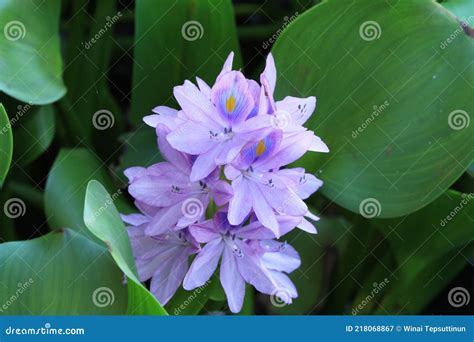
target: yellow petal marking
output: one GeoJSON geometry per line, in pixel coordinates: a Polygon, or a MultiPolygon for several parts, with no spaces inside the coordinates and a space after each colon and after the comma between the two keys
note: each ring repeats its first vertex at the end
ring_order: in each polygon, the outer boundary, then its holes
{"type": "Polygon", "coordinates": [[[265,152],[266,148],[264,140],[262,140],[257,144],[256,149],[256,156],[258,157],[262,155],[265,152]]]}
{"type": "Polygon", "coordinates": [[[232,95],[227,99],[226,104],[226,109],[230,114],[234,109],[236,104],[236,100],[232,95]]]}

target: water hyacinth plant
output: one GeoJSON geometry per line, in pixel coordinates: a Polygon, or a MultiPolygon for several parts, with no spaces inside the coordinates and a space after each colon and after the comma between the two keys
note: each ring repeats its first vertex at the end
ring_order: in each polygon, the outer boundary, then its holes
{"type": "Polygon", "coordinates": [[[181,109],[160,106],[153,109],[156,114],[145,117],[144,121],[156,130],[159,150],[166,160],[146,168],[135,166],[124,171],[129,181],[129,191],[142,214],[122,215],[123,220],[130,225],[128,229],[141,281],[151,280],[151,291],[162,304],[166,304],[180,285],[189,291],[202,286],[211,278],[220,261],[220,281],[225,292],[230,310],[235,313],[241,310],[245,294],[245,283],[250,284],[262,293],[275,296],[289,305],[297,295],[297,290],[287,275],[300,266],[300,257],[292,247],[276,240],[295,228],[299,228],[314,234],[316,229],[311,222],[320,219],[310,212],[304,201],[321,187],[323,182],[301,168],[287,168],[288,164],[294,162],[308,151],[329,152],[328,148],[320,138],[302,126],[315,110],[316,99],[288,97],[275,102],[274,93],[277,72],[272,54],[268,55],[264,72],[260,75],[260,84],[247,78],[239,71],[231,70],[234,53],[230,53],[214,85],[210,86],[197,77],[197,86],[189,81],[174,88],[174,95],[181,109]],[[189,267],[188,257],[197,254],[189,267]]]}
{"type": "Polygon", "coordinates": [[[474,98],[474,11],[470,0],[0,0],[0,315],[362,315],[463,314],[472,311],[472,281],[474,197],[474,98]]]}

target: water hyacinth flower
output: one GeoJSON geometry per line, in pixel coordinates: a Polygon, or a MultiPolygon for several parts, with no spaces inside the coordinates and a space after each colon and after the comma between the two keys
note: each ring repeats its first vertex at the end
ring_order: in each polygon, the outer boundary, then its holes
{"type": "Polygon", "coordinates": [[[204,285],[217,270],[231,311],[240,312],[248,283],[261,293],[279,297],[284,302],[290,304],[297,295],[297,290],[287,275],[299,267],[301,262],[297,251],[287,244],[276,240],[296,227],[310,233],[317,233],[312,221],[320,220],[309,209],[304,201],[322,186],[323,182],[301,168],[287,168],[289,164],[295,162],[307,152],[329,152],[328,148],[315,133],[302,126],[310,117],[316,106],[316,98],[285,97],[282,101],[275,101],[276,71],[274,60],[270,53],[259,83],[248,79],[239,71],[232,70],[233,54],[231,52],[212,87],[197,77],[197,86],[188,80],[173,90],[180,109],[159,106],[153,109],[153,114],[144,118],[144,122],[156,130],[158,147],[165,161],[148,167],[133,167],[124,171],[129,180],[129,192],[142,214],[123,216],[124,221],[130,225],[129,233],[141,280],[151,279],[151,290],[162,303],[167,303],[182,282],[185,289],[190,290],[204,285]]]}
{"type": "MultiPolygon", "coordinates": [[[[300,266],[299,254],[290,246],[284,243],[280,243],[273,240],[274,236],[272,232],[263,226],[259,221],[255,221],[246,226],[233,226],[229,224],[226,212],[218,212],[214,218],[199,224],[192,225],[189,229],[190,234],[200,243],[205,244],[194,260],[184,280],[183,287],[189,291],[205,284],[215,271],[220,259],[220,280],[226,294],[230,310],[235,313],[241,310],[245,293],[245,283],[251,283],[258,291],[271,295],[282,292],[289,294],[282,299],[291,304],[291,299],[297,297],[297,292],[293,284],[286,274],[291,272],[300,266]]],[[[283,219],[282,225],[288,231],[296,225],[295,219],[283,219]]]]}
{"type": "Polygon", "coordinates": [[[150,236],[145,233],[147,227],[150,222],[150,218],[146,215],[138,214],[133,214],[129,215],[122,215],[123,221],[129,225],[127,228],[133,252],[136,262],[138,274],[141,281],[151,280],[150,290],[162,304],[166,304],[172,297],[182,282],[188,270],[189,266],[188,257],[199,250],[199,245],[186,230],[170,231],[160,235],[150,236]]]}

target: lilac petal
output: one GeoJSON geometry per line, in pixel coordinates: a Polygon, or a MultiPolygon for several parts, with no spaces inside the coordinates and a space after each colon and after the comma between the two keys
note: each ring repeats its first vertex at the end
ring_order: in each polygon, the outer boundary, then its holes
{"type": "Polygon", "coordinates": [[[194,223],[201,222],[204,218],[206,210],[209,204],[209,197],[206,193],[201,195],[196,195],[192,197],[188,198],[182,203],[182,207],[183,217],[181,217],[177,223],[177,228],[185,228],[194,223]]]}
{"type": "Polygon", "coordinates": [[[274,130],[272,123],[272,117],[269,115],[260,115],[248,119],[243,122],[239,125],[233,127],[233,131],[238,134],[238,137],[244,140],[249,141],[257,141],[263,138],[269,134],[274,130]]]}
{"type": "Polygon", "coordinates": [[[212,173],[216,167],[215,158],[216,154],[220,152],[219,148],[215,148],[198,156],[194,162],[190,176],[190,180],[194,182],[204,179],[212,173]]]}
{"type": "Polygon", "coordinates": [[[237,124],[245,120],[252,110],[255,104],[252,95],[249,90],[247,81],[241,72],[235,71],[231,71],[220,78],[212,88],[212,100],[217,109],[222,119],[229,125],[237,124]]]}
{"type": "Polygon", "coordinates": [[[298,297],[297,289],[296,288],[289,277],[285,274],[281,272],[270,270],[269,273],[276,285],[275,289],[271,295],[279,297],[281,300],[287,304],[292,304],[292,299],[298,297]]]}
{"type": "Polygon", "coordinates": [[[153,217],[157,214],[160,209],[161,208],[151,206],[144,203],[140,201],[136,200],[135,199],[134,203],[137,208],[138,209],[143,213],[149,217],[153,217]]]}
{"type": "Polygon", "coordinates": [[[132,246],[136,260],[137,268],[141,281],[144,281],[152,277],[160,267],[166,266],[169,262],[175,258],[176,254],[180,252],[181,248],[176,245],[170,244],[163,244],[149,237],[143,237],[141,241],[135,240],[132,245],[132,246]]]}
{"type": "Polygon", "coordinates": [[[214,220],[211,219],[198,224],[190,225],[189,230],[190,234],[195,238],[197,242],[202,243],[207,243],[212,240],[218,239],[221,233],[220,229],[216,226],[214,220]]]}
{"type": "Polygon", "coordinates": [[[215,146],[215,142],[211,140],[209,128],[197,123],[191,122],[182,125],[178,128],[167,135],[167,139],[171,146],[179,151],[194,155],[198,155],[206,152],[210,150],[215,146]]]}
{"type": "Polygon", "coordinates": [[[137,177],[146,174],[146,168],[140,167],[131,167],[124,170],[124,175],[128,178],[129,182],[131,182],[137,177]]]}
{"type": "Polygon", "coordinates": [[[221,265],[220,272],[220,280],[226,294],[227,300],[230,309],[232,313],[237,313],[242,309],[243,302],[245,295],[245,282],[239,272],[237,264],[235,259],[236,257],[230,248],[224,248],[221,265]]]}
{"type": "Polygon", "coordinates": [[[290,127],[294,125],[302,126],[310,117],[314,111],[316,106],[316,98],[312,96],[307,98],[299,98],[290,96],[286,96],[283,100],[276,102],[277,113],[280,113],[284,115],[288,115],[288,119],[290,127]]]}
{"type": "Polygon", "coordinates": [[[208,127],[212,130],[216,130],[226,123],[216,114],[216,111],[210,99],[198,89],[195,85],[188,81],[185,81],[184,85],[175,87],[173,92],[175,97],[187,118],[208,127]]]}
{"type": "Polygon", "coordinates": [[[236,236],[242,239],[259,240],[263,240],[272,239],[276,237],[273,231],[264,226],[258,221],[254,221],[248,225],[243,227],[238,228],[235,232],[236,236]]]}
{"type": "Polygon", "coordinates": [[[276,250],[273,252],[265,253],[261,258],[262,261],[266,268],[283,272],[290,273],[296,269],[301,265],[301,261],[299,255],[295,249],[291,246],[286,243],[278,242],[274,240],[268,240],[260,242],[264,249],[271,250],[276,250]]]}
{"type": "Polygon", "coordinates": [[[309,151],[318,152],[328,153],[329,152],[329,148],[327,146],[318,136],[314,135],[313,134],[312,140],[311,147],[310,145],[309,151]]]}
{"type": "Polygon", "coordinates": [[[211,89],[207,83],[200,78],[196,76],[196,80],[200,91],[209,99],[211,98],[211,89]]]}
{"type": "Polygon", "coordinates": [[[275,187],[269,187],[265,185],[259,185],[262,194],[268,204],[273,208],[280,214],[294,216],[303,216],[308,210],[306,204],[299,198],[297,194],[287,187],[280,184],[277,176],[273,178],[273,184],[275,184],[275,187]]]}
{"type": "Polygon", "coordinates": [[[161,209],[152,219],[144,232],[148,235],[151,236],[163,234],[174,227],[178,221],[183,215],[182,210],[182,202],[174,205],[173,206],[161,209]]]}
{"type": "Polygon", "coordinates": [[[211,195],[213,199],[217,206],[222,206],[229,202],[230,200],[233,196],[233,189],[227,182],[219,180],[209,183],[208,184],[211,189],[211,195]]]}
{"type": "Polygon", "coordinates": [[[297,160],[303,156],[308,150],[311,145],[312,141],[313,132],[309,131],[303,131],[303,132],[289,136],[285,136],[282,140],[279,149],[269,158],[262,163],[262,167],[264,167],[267,169],[277,169],[281,167],[289,164],[297,160]]]}
{"type": "Polygon", "coordinates": [[[188,290],[192,290],[206,283],[215,271],[225,245],[221,239],[217,239],[211,241],[205,245],[203,249],[198,253],[185,277],[183,284],[184,289],[188,290]]]}
{"type": "Polygon", "coordinates": [[[190,173],[192,165],[192,161],[190,156],[181,152],[180,152],[173,148],[171,146],[166,138],[170,131],[165,125],[160,124],[156,127],[156,131],[158,138],[158,143],[159,149],[162,155],[166,160],[172,164],[178,169],[186,173],[190,173]]]}
{"type": "Polygon", "coordinates": [[[301,222],[302,223],[299,223],[297,227],[302,230],[308,233],[313,234],[317,234],[317,230],[313,224],[304,218],[303,218],[301,222]]]}
{"type": "MultiPolygon", "coordinates": [[[[185,193],[181,193],[173,191],[173,187],[179,185],[179,178],[173,179],[173,176],[164,175],[160,176],[144,176],[136,178],[130,185],[128,189],[129,193],[136,199],[149,205],[157,207],[164,207],[176,204],[177,202],[182,201],[189,195],[185,193]],[[174,184],[171,182],[175,181],[174,184]]],[[[179,175],[179,172],[175,171],[176,175],[179,175]]]]}
{"type": "Polygon", "coordinates": [[[229,203],[228,219],[231,225],[240,225],[248,215],[252,207],[252,202],[253,202],[249,187],[248,181],[242,177],[236,179],[232,182],[232,186],[234,195],[231,199],[229,203]]]}
{"type": "Polygon", "coordinates": [[[261,161],[267,159],[271,155],[279,148],[282,138],[283,133],[279,130],[275,130],[264,138],[258,142],[250,143],[243,147],[240,157],[239,162],[238,162],[241,167],[246,168],[251,165],[257,165],[261,161]]]}
{"type": "Polygon", "coordinates": [[[164,263],[162,263],[152,278],[150,286],[150,290],[157,298],[160,303],[164,305],[171,299],[180,285],[188,270],[188,262],[189,250],[183,250],[172,259],[164,263]]]}
{"type": "Polygon", "coordinates": [[[275,88],[277,75],[276,72],[276,68],[273,56],[271,53],[269,53],[266,60],[266,65],[264,71],[262,75],[268,80],[268,83],[270,87],[271,94],[273,94],[275,88]]]}
{"type": "Polygon", "coordinates": [[[297,193],[300,198],[304,200],[308,198],[315,192],[323,185],[323,181],[320,180],[313,175],[308,173],[306,173],[300,180],[300,185],[297,193]]]}
{"type": "Polygon", "coordinates": [[[234,52],[230,52],[223,66],[223,67],[216,80],[216,82],[224,75],[231,71],[232,71],[233,60],[234,56],[234,52]]]}
{"type": "Polygon", "coordinates": [[[243,253],[243,257],[238,259],[237,258],[237,262],[240,273],[246,282],[251,284],[260,292],[270,294],[272,293],[277,285],[273,278],[272,278],[269,270],[265,268],[261,261],[260,257],[256,255],[252,248],[244,243],[241,243],[240,247],[243,253]]]}
{"type": "Polygon", "coordinates": [[[247,117],[247,121],[250,118],[255,117],[258,113],[258,106],[261,89],[259,84],[256,81],[252,80],[248,80],[248,84],[249,92],[251,93],[254,100],[255,106],[247,117]]]}
{"type": "Polygon", "coordinates": [[[232,180],[233,180],[242,175],[241,171],[236,168],[232,165],[228,164],[230,165],[226,165],[224,169],[224,173],[227,179],[232,180]]]}
{"type": "Polygon", "coordinates": [[[121,217],[124,222],[131,225],[136,226],[137,226],[148,223],[149,222],[149,218],[147,216],[140,214],[131,214],[127,215],[123,214],[120,214],[121,217]]]}
{"type": "MultiPolygon", "coordinates": [[[[259,221],[266,227],[270,229],[274,232],[275,236],[279,237],[279,227],[273,210],[262,193],[261,188],[255,183],[248,187],[252,197],[252,207],[259,221]]],[[[276,196],[273,193],[272,196],[276,196]]]]}
{"type": "Polygon", "coordinates": [[[297,216],[281,215],[277,215],[277,220],[279,224],[279,236],[282,236],[286,234],[292,230],[300,225],[303,219],[302,217],[297,216]]]}
{"type": "Polygon", "coordinates": [[[144,116],[143,120],[146,124],[154,128],[159,124],[162,124],[170,128],[174,128],[180,120],[178,116],[178,111],[172,108],[164,106],[158,106],[153,109],[154,115],[144,116]]]}

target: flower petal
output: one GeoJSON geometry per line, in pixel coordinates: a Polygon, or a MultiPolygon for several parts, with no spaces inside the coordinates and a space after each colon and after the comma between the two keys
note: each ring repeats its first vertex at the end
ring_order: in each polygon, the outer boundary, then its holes
{"type": "Polygon", "coordinates": [[[203,249],[198,253],[185,277],[183,284],[184,289],[188,290],[192,290],[206,283],[215,271],[224,247],[223,241],[221,239],[217,239],[211,241],[205,245],[203,249]]]}
{"type": "Polygon", "coordinates": [[[232,183],[232,187],[234,195],[230,200],[229,205],[228,217],[229,223],[233,225],[237,225],[241,224],[251,211],[252,205],[253,200],[249,189],[249,185],[247,180],[241,177],[235,179],[232,183]]]}
{"type": "Polygon", "coordinates": [[[231,71],[220,78],[212,88],[212,100],[218,111],[222,119],[231,127],[236,124],[245,120],[252,110],[255,104],[251,93],[248,88],[248,83],[242,73],[237,71],[231,71]]]}
{"type": "Polygon", "coordinates": [[[221,265],[220,272],[220,280],[226,294],[227,299],[230,310],[234,313],[238,313],[242,309],[243,302],[245,295],[245,282],[242,276],[241,276],[235,259],[236,257],[230,248],[224,248],[221,265]]]}
{"type": "Polygon", "coordinates": [[[310,118],[315,109],[316,105],[316,98],[313,96],[306,98],[302,98],[287,96],[282,100],[276,102],[277,113],[284,115],[288,115],[289,128],[294,125],[301,126],[310,118]]]}

